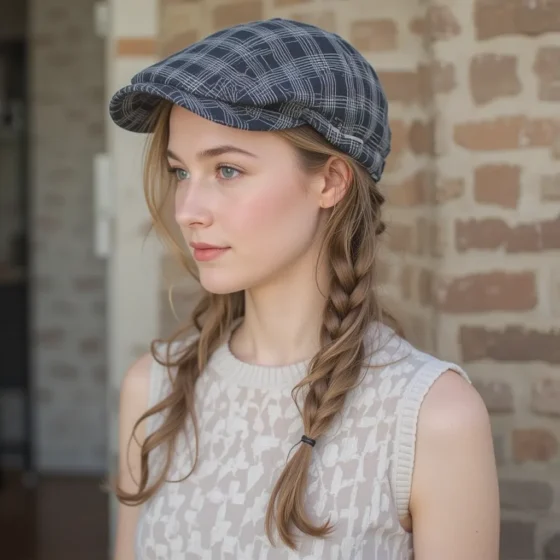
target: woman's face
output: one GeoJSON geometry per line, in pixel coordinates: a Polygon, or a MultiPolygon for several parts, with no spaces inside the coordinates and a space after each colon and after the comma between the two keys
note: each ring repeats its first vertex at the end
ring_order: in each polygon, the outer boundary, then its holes
{"type": "Polygon", "coordinates": [[[198,268],[202,287],[212,293],[230,293],[258,287],[295,269],[305,260],[315,259],[321,213],[320,198],[312,186],[313,178],[301,169],[294,148],[284,139],[270,132],[249,132],[213,123],[175,105],[171,113],[168,162],[175,179],[175,217],[198,268]]]}

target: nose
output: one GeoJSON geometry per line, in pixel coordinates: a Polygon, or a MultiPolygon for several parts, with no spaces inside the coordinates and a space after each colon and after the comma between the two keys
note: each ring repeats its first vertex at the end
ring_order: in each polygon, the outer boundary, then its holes
{"type": "Polygon", "coordinates": [[[213,222],[213,217],[208,196],[208,189],[204,189],[203,185],[196,183],[191,179],[189,182],[188,187],[179,185],[175,194],[175,219],[178,225],[182,228],[199,228],[207,227],[213,222]]]}

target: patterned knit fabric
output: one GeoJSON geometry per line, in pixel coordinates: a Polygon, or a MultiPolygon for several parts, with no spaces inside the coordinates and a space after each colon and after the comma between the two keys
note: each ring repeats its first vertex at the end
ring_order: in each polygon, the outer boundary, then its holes
{"type": "MultiPolygon", "coordinates": [[[[196,408],[200,429],[200,448],[199,463],[194,473],[183,482],[167,482],[154,497],[143,506],[136,537],[136,556],[143,560],[290,560],[294,559],[365,560],[408,560],[413,558],[412,536],[401,527],[399,520],[407,514],[413,467],[417,418],[422,401],[433,382],[446,370],[452,369],[468,380],[464,371],[456,365],[439,360],[414,348],[385,326],[373,324],[366,338],[369,367],[364,367],[362,382],[347,397],[343,412],[314,447],[306,497],[308,515],[319,524],[329,518],[336,525],[333,534],[324,540],[298,535],[299,549],[293,552],[278,540],[275,548],[269,543],[264,530],[264,518],[271,490],[286,461],[290,449],[303,436],[301,419],[291,396],[291,388],[305,376],[307,362],[281,367],[263,367],[240,362],[230,351],[227,342],[215,352],[207,369],[197,383],[196,408]]],[[[190,470],[192,458],[188,433],[181,436],[169,481],[179,480],[190,470]]],[[[150,406],[159,401],[170,388],[166,369],[154,363],[151,375],[150,406]]],[[[164,455],[159,448],[150,458],[154,477],[164,455]]],[[[150,417],[147,428],[149,434],[161,424],[162,416],[150,417]]]]}

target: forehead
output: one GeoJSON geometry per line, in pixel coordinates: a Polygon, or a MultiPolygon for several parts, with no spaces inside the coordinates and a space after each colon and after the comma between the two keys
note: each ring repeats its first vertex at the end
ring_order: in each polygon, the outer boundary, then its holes
{"type": "Polygon", "coordinates": [[[175,105],[171,110],[169,126],[170,147],[176,143],[181,145],[184,149],[193,146],[194,148],[205,147],[207,143],[233,144],[242,147],[265,148],[285,141],[273,132],[249,131],[219,124],[199,116],[188,110],[175,105]]]}

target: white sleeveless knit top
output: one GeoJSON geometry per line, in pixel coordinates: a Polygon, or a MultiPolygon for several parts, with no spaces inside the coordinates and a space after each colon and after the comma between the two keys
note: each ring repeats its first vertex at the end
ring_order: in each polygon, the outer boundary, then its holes
{"type": "MultiPolygon", "coordinates": [[[[292,447],[303,436],[301,419],[290,392],[305,375],[308,361],[284,367],[265,367],[240,362],[230,351],[227,342],[212,355],[208,368],[198,380],[195,395],[200,438],[199,462],[195,472],[182,482],[166,482],[154,497],[143,505],[136,533],[136,557],[140,560],[312,560],[409,560],[413,558],[412,535],[402,528],[399,519],[407,515],[413,469],[417,418],[422,401],[435,380],[449,368],[469,379],[458,365],[439,360],[414,348],[386,326],[374,323],[366,338],[370,367],[364,367],[362,382],[347,395],[342,415],[334,421],[328,433],[316,443],[309,472],[306,502],[308,515],[319,524],[329,518],[336,528],[326,540],[298,535],[299,550],[293,552],[278,539],[274,548],[265,536],[264,521],[270,493],[292,447]]],[[[192,458],[186,437],[182,435],[168,481],[176,481],[189,473],[192,458]]],[[[150,406],[161,400],[169,389],[168,371],[154,362],[151,374],[150,406]]],[[[150,458],[153,478],[163,456],[157,448],[150,458]]],[[[149,434],[161,424],[162,416],[156,415],[148,419],[147,430],[149,434]]]]}

